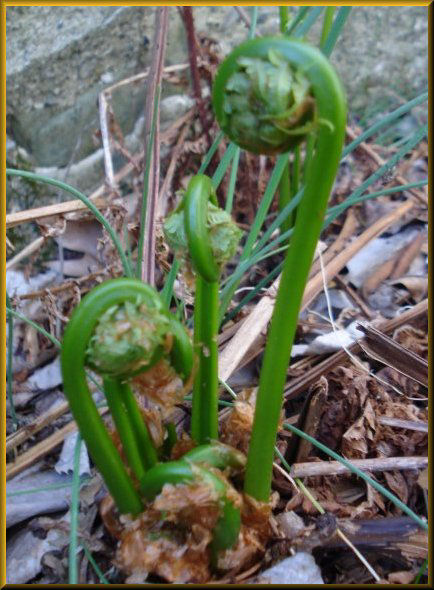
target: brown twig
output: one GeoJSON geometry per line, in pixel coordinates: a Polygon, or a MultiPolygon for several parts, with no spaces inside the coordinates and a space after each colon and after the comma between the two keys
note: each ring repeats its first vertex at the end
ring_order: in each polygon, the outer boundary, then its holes
{"type": "Polygon", "coordinates": [[[156,217],[158,219],[162,217],[166,214],[167,193],[170,188],[177,163],[183,147],[183,145],[189,129],[187,122],[179,135],[176,145],[172,151],[171,158],[160,192],[156,217]]]}
{"type": "Polygon", "coordinates": [[[111,192],[117,194],[117,188],[114,173],[113,164],[110,147],[110,138],[108,122],[108,104],[105,93],[101,92],[98,99],[100,124],[101,136],[104,158],[105,175],[107,184],[111,192]]]}
{"type": "MultiPolygon", "coordinates": [[[[357,149],[361,149],[363,151],[372,159],[376,162],[378,166],[382,166],[386,163],[384,159],[379,156],[372,148],[372,147],[364,142],[359,144],[357,149]]],[[[416,197],[416,198],[426,206],[428,205],[428,199],[426,194],[420,190],[415,188],[412,188],[407,191],[416,197]]],[[[347,125],[346,133],[352,141],[357,137],[356,133],[349,127],[347,125]]],[[[396,181],[402,184],[408,184],[408,180],[407,180],[401,175],[396,175],[396,181]]]]}
{"type": "Polygon", "coordinates": [[[360,344],[362,348],[368,355],[408,377],[409,377],[428,388],[428,365],[427,361],[415,353],[405,348],[394,340],[375,328],[368,325],[358,324],[357,328],[362,331],[365,335],[364,341],[360,344]]]}
{"type": "Polygon", "coordinates": [[[155,24],[155,31],[151,64],[149,75],[145,108],[145,145],[147,150],[151,150],[151,162],[148,183],[148,187],[144,187],[144,193],[147,188],[146,215],[144,234],[144,250],[142,258],[141,279],[148,284],[154,285],[155,279],[155,221],[156,203],[159,193],[160,153],[159,130],[159,118],[157,114],[156,120],[153,145],[151,145],[150,139],[156,101],[156,96],[160,94],[168,27],[168,7],[160,7],[156,9],[155,24]]]}
{"type": "Polygon", "coordinates": [[[239,6],[234,6],[235,9],[239,15],[241,19],[250,30],[251,25],[251,21],[250,17],[247,12],[243,7],[239,6]]]}
{"type": "MultiPolygon", "coordinates": [[[[221,379],[226,381],[237,368],[256,340],[265,330],[273,312],[275,299],[280,279],[280,275],[250,314],[243,321],[238,331],[222,352],[219,359],[219,375],[221,379]]],[[[398,207],[381,218],[366,230],[353,242],[331,259],[326,269],[329,279],[336,275],[348,262],[352,257],[374,238],[380,235],[390,226],[411,210],[414,205],[413,201],[407,200],[398,207]]],[[[321,291],[323,287],[323,278],[322,273],[318,272],[307,283],[303,298],[302,309],[306,308],[321,291]]],[[[261,351],[256,349],[257,355],[261,351]]]]}
{"type": "Polygon", "coordinates": [[[6,270],[10,269],[18,263],[25,258],[29,256],[41,248],[47,238],[44,236],[39,236],[11,259],[7,261],[6,266],[6,270]]]}
{"type": "MultiPolygon", "coordinates": [[[[77,429],[77,425],[75,421],[71,421],[63,427],[48,437],[32,447],[27,451],[21,455],[13,462],[6,464],[6,478],[7,480],[16,475],[50,452],[64,440],[67,435],[73,432],[77,429]]],[[[108,412],[108,407],[98,408],[99,415],[103,415],[108,412]]]]}
{"type": "MultiPolygon", "coordinates": [[[[335,353],[313,367],[304,375],[291,381],[290,385],[285,390],[285,400],[288,401],[296,397],[319,379],[321,375],[325,374],[333,368],[344,362],[347,358],[347,351],[342,350],[335,353]]],[[[380,323],[377,327],[382,331],[387,333],[408,322],[428,312],[428,300],[426,299],[409,310],[390,320],[386,320],[380,323]]],[[[352,344],[347,350],[353,353],[361,352],[360,341],[352,344]]]]}
{"type": "MultiPolygon", "coordinates": [[[[428,457],[413,456],[415,457],[391,457],[355,460],[351,458],[351,463],[363,471],[384,471],[424,469],[428,464],[428,457]]],[[[293,464],[291,468],[291,475],[298,478],[301,477],[328,476],[349,473],[348,468],[338,461],[323,461],[321,462],[306,462],[293,464]]]]}
{"type": "Polygon", "coordinates": [[[193,90],[202,127],[203,131],[206,135],[208,141],[210,144],[209,125],[206,118],[206,114],[203,101],[198,66],[198,54],[197,56],[198,46],[195,32],[194,21],[192,6],[183,6],[180,11],[186,31],[190,69],[192,81],[193,90]]]}

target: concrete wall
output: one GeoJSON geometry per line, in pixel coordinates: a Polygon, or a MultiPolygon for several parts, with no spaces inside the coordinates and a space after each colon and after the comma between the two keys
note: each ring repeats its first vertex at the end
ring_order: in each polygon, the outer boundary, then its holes
{"type": "MultiPolygon", "coordinates": [[[[56,168],[87,161],[80,176],[87,169],[92,170],[91,177],[77,180],[84,188],[94,184],[102,172],[101,158],[97,155],[93,134],[98,128],[97,94],[104,88],[119,80],[141,71],[148,65],[154,25],[154,7],[81,7],[77,6],[63,7],[30,6],[26,7],[7,7],[7,116],[9,137],[28,151],[35,166],[56,168]]],[[[332,59],[341,75],[348,92],[350,111],[364,115],[373,106],[378,110],[414,96],[427,86],[427,9],[414,7],[354,7],[334,52],[332,59]]],[[[197,30],[219,40],[225,52],[244,39],[247,31],[234,7],[194,7],[197,30]]],[[[145,85],[127,87],[113,98],[115,113],[125,133],[130,133],[143,111],[145,85]]],[[[187,56],[184,31],[177,9],[171,7],[166,65],[184,62],[187,56]]],[[[278,7],[260,7],[257,31],[263,34],[278,33],[278,7]]],[[[318,25],[309,35],[317,43],[319,31],[318,25]]]]}

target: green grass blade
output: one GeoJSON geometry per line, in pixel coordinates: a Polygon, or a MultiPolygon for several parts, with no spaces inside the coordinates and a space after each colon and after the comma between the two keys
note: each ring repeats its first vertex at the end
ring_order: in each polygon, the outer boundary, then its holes
{"type": "MultiPolygon", "coordinates": [[[[288,239],[292,235],[292,230],[288,230],[283,233],[265,246],[256,248],[249,259],[243,262],[228,279],[227,283],[222,291],[222,297],[226,288],[230,289],[234,283],[238,284],[245,272],[252,266],[262,260],[283,251],[285,247],[272,250],[277,246],[288,239]]],[[[366,200],[389,194],[397,193],[414,188],[418,188],[427,184],[427,179],[415,183],[411,183],[404,185],[400,185],[365,195],[351,195],[341,204],[335,206],[328,209],[323,227],[323,230],[344,211],[351,206],[366,200]]],[[[263,279],[254,292],[248,294],[237,307],[233,310],[225,317],[224,322],[230,319],[249,301],[255,296],[258,290],[273,280],[280,270],[282,265],[281,263],[263,279]]],[[[274,229],[280,225],[282,219],[291,212],[295,205],[292,201],[282,211],[273,223],[274,229]],[[280,223],[276,223],[279,219],[280,223]]],[[[297,196],[297,202],[301,199],[302,191],[297,196]]],[[[259,244],[263,245],[262,238],[259,244]]],[[[270,235],[269,229],[266,234],[270,235]]]]}
{"type": "Polygon", "coordinates": [[[404,114],[408,112],[413,108],[427,101],[428,99],[428,92],[426,91],[393,111],[371,126],[365,131],[344,148],[342,155],[343,158],[355,149],[361,143],[374,135],[378,131],[394,121],[404,114]]]}
{"type": "Polygon", "coordinates": [[[322,12],[324,7],[320,6],[321,7],[313,7],[312,9],[306,17],[296,28],[293,34],[296,37],[305,37],[318,18],[319,18],[322,12]]]}
{"type": "Polygon", "coordinates": [[[331,27],[332,27],[335,8],[334,6],[327,6],[325,10],[323,24],[320,41],[320,48],[323,50],[327,39],[330,33],[331,27]]]}
{"type": "Polygon", "coordinates": [[[6,171],[6,175],[13,176],[17,176],[54,186],[71,194],[76,198],[82,201],[89,209],[106,230],[110,237],[120,257],[123,267],[125,276],[130,277],[132,276],[132,271],[125,253],[117,235],[113,228],[90,199],[82,193],[73,187],[63,182],[43,176],[31,172],[7,168],[6,171]]]}
{"type": "Polygon", "coordinates": [[[250,254],[253,248],[253,246],[260,232],[270,207],[288,159],[288,154],[282,154],[277,159],[276,163],[265,191],[247,239],[241,256],[241,260],[245,260],[250,254]]]}
{"type": "Polygon", "coordinates": [[[179,265],[175,259],[174,259],[171,267],[169,272],[166,277],[166,279],[163,288],[160,293],[161,296],[169,309],[171,302],[173,294],[173,287],[178,269],[179,265]]]}
{"type": "Polygon", "coordinates": [[[410,517],[424,530],[428,530],[428,524],[421,518],[417,515],[392,493],[361,470],[329,448],[312,437],[292,425],[285,423],[284,428],[296,434],[318,448],[322,451],[338,461],[352,472],[361,478],[393,503],[397,507],[410,517]]]}
{"type": "Polygon", "coordinates": [[[257,24],[258,12],[259,7],[258,6],[254,6],[252,7],[251,16],[251,22],[248,37],[248,39],[252,39],[255,37],[257,24]]]}
{"type": "Polygon", "coordinates": [[[53,343],[55,346],[60,348],[61,344],[59,340],[53,336],[43,328],[33,321],[28,318],[22,314],[8,307],[6,311],[8,315],[11,315],[21,320],[35,328],[35,329],[53,343]]]}
{"type": "Polygon", "coordinates": [[[199,169],[198,174],[204,174],[216,151],[220,143],[224,136],[224,134],[221,130],[217,135],[208,151],[203,160],[199,169]]]}
{"type": "MultiPolygon", "coordinates": [[[[19,421],[16,412],[14,403],[12,387],[13,377],[13,335],[14,325],[13,316],[10,312],[8,315],[8,332],[7,355],[7,367],[6,371],[7,381],[7,395],[10,407],[10,412],[14,429],[17,430],[19,426],[19,421]]],[[[11,302],[8,294],[6,291],[6,305],[7,309],[11,310],[11,302]]]]}
{"type": "Polygon", "coordinates": [[[217,189],[221,182],[236,152],[239,148],[235,144],[231,142],[227,148],[225,153],[216,170],[212,178],[212,184],[215,190],[217,189]]]}
{"type": "Polygon", "coordinates": [[[241,300],[239,304],[224,317],[222,324],[223,325],[230,320],[236,316],[247,303],[248,303],[280,273],[284,262],[281,262],[265,277],[241,300]]]}
{"type": "Polygon", "coordinates": [[[348,208],[353,205],[369,199],[377,198],[377,197],[396,193],[425,186],[429,183],[427,178],[418,182],[410,183],[403,185],[399,185],[364,195],[354,198],[351,196],[346,199],[343,203],[329,208],[327,214],[327,226],[339,215],[348,208]]]}
{"type": "Polygon", "coordinates": [[[74,464],[71,488],[70,528],[69,557],[69,584],[78,584],[78,579],[77,557],[78,541],[78,521],[79,505],[80,483],[80,461],[81,445],[82,441],[80,433],[78,433],[74,451],[74,464]]]}
{"type": "Polygon", "coordinates": [[[221,295],[221,299],[219,315],[219,321],[220,323],[224,315],[241,278],[243,273],[240,274],[239,270],[244,261],[248,259],[251,253],[254,244],[258,236],[267,214],[273,198],[279,184],[280,179],[287,162],[288,154],[281,154],[278,158],[270,178],[265,192],[260,204],[240,258],[240,262],[231,280],[224,289],[221,295]],[[236,280],[232,280],[235,274],[240,279],[236,280]]]}
{"type": "Polygon", "coordinates": [[[352,8],[351,6],[341,6],[338,11],[335,19],[326,40],[325,41],[321,48],[324,54],[329,58],[334,48],[352,8]]]}
{"type": "Polygon", "coordinates": [[[311,6],[303,6],[298,9],[297,13],[293,19],[289,23],[285,32],[285,35],[290,36],[292,35],[294,31],[298,26],[305,18],[311,9],[311,6]]]}
{"type": "Polygon", "coordinates": [[[281,6],[279,7],[280,27],[280,33],[285,34],[289,24],[289,6],[281,6]]]}
{"type": "MultiPolygon", "coordinates": [[[[31,494],[48,491],[54,491],[59,489],[70,488],[72,483],[65,483],[63,484],[56,484],[23,490],[19,490],[12,492],[6,492],[6,497],[12,497],[31,494]]],[[[80,485],[82,485],[90,481],[92,479],[89,477],[81,478],[80,485]]]]}
{"type": "Polygon", "coordinates": [[[412,583],[413,584],[418,584],[422,583],[420,581],[423,575],[425,575],[425,571],[427,570],[428,564],[428,558],[426,558],[423,563],[417,575],[412,583]]]}
{"type": "Polygon", "coordinates": [[[90,551],[86,545],[85,543],[81,542],[81,546],[83,549],[86,556],[86,557],[94,570],[99,579],[102,584],[110,584],[110,583],[104,575],[103,573],[97,564],[90,551]]]}
{"type": "Polygon", "coordinates": [[[233,159],[230,178],[227,196],[226,199],[225,210],[229,213],[232,211],[234,194],[238,170],[240,155],[241,150],[237,146],[233,159]]]}

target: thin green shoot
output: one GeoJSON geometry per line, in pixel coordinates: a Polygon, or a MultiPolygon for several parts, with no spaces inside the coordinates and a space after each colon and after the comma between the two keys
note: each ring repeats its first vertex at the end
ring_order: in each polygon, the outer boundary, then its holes
{"type": "Polygon", "coordinates": [[[346,467],[354,474],[361,478],[394,504],[398,508],[411,518],[424,530],[428,530],[428,526],[427,522],[418,516],[407,506],[393,494],[383,486],[377,482],[364,472],[355,466],[349,461],[342,457],[325,445],[309,435],[300,430],[296,427],[285,422],[284,428],[290,431],[311,443],[313,445],[346,467]]]}
{"type": "Polygon", "coordinates": [[[7,168],[6,171],[6,175],[13,176],[17,176],[54,186],[69,193],[84,203],[90,210],[98,221],[103,225],[110,237],[120,257],[123,267],[125,276],[130,277],[132,276],[132,270],[119,239],[115,231],[108,221],[90,199],[82,193],[73,187],[61,181],[53,179],[31,172],[7,168]]]}
{"type": "Polygon", "coordinates": [[[260,292],[267,287],[266,286],[280,274],[284,262],[281,262],[253,288],[249,291],[247,295],[241,300],[239,304],[226,314],[222,322],[222,326],[223,325],[232,319],[240,312],[242,308],[258,295],[259,291],[260,292]]]}
{"type": "Polygon", "coordinates": [[[327,218],[327,225],[333,221],[339,215],[349,207],[355,204],[371,199],[386,195],[407,191],[407,190],[420,188],[428,184],[428,178],[420,181],[392,187],[364,195],[360,197],[353,198],[352,196],[348,198],[341,204],[329,208],[328,214],[331,218],[327,218]]]}
{"type": "Polygon", "coordinates": [[[80,465],[81,445],[82,441],[80,433],[78,433],[74,450],[73,467],[73,475],[71,487],[70,527],[69,556],[69,584],[78,584],[78,579],[77,555],[78,545],[78,522],[79,504],[80,482],[80,465]]]}

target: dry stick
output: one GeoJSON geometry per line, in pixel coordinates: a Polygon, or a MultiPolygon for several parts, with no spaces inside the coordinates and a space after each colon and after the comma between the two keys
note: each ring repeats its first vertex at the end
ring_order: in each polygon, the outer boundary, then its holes
{"type": "MultiPolygon", "coordinates": [[[[296,397],[305,390],[313,383],[317,381],[320,377],[328,372],[334,367],[346,361],[348,357],[346,351],[342,350],[335,353],[331,356],[310,369],[306,374],[301,377],[292,380],[291,384],[285,389],[285,400],[288,401],[296,397]]],[[[426,299],[409,310],[390,320],[386,320],[380,323],[377,327],[382,331],[387,333],[423,314],[427,313],[428,309],[428,300],[426,299]]],[[[353,353],[361,352],[360,341],[352,344],[347,350],[353,353]]]]}
{"type": "Polygon", "coordinates": [[[69,406],[68,402],[63,402],[59,404],[56,404],[55,408],[50,409],[31,423],[21,428],[7,437],[6,440],[6,452],[9,452],[13,449],[22,444],[31,437],[33,436],[43,428],[51,424],[56,419],[65,413],[69,410],[69,406]]]}
{"type": "MultiPolygon", "coordinates": [[[[353,211],[350,209],[340,232],[335,241],[329,246],[324,255],[324,259],[330,261],[344,248],[347,241],[353,236],[357,226],[357,220],[353,211]]],[[[238,368],[243,367],[256,357],[258,353],[258,349],[262,350],[265,340],[265,334],[263,329],[260,335],[255,340],[256,347],[251,346],[248,352],[243,358],[238,368]]],[[[244,319],[226,329],[219,337],[219,345],[229,339],[232,335],[237,333],[239,327],[244,321],[244,319]]],[[[309,278],[311,278],[320,270],[316,251],[309,278]]],[[[277,284],[278,278],[274,284],[277,284]]],[[[267,295],[267,289],[265,295],[267,295]]]]}
{"type": "MultiPolygon", "coordinates": [[[[161,188],[157,205],[156,219],[160,219],[166,215],[167,194],[171,186],[172,181],[176,168],[177,163],[182,150],[185,139],[189,129],[189,124],[186,122],[178,138],[176,145],[172,151],[171,160],[161,188]]],[[[191,119],[194,111],[191,109],[189,119],[191,119]]]]}
{"type": "MultiPolygon", "coordinates": [[[[53,215],[62,214],[89,209],[81,200],[72,200],[47,206],[30,209],[16,213],[12,213],[6,216],[6,229],[25,223],[52,216],[53,215]]],[[[97,207],[101,208],[108,205],[105,199],[100,197],[104,193],[104,188],[100,188],[90,198],[97,207]]]]}
{"type": "Polygon", "coordinates": [[[193,90],[203,131],[206,135],[209,145],[211,142],[209,132],[209,125],[206,120],[206,114],[203,101],[198,66],[198,57],[197,53],[198,47],[195,31],[193,13],[191,6],[182,6],[180,10],[187,36],[188,51],[193,90]]]}
{"type": "Polygon", "coordinates": [[[99,112],[101,136],[103,149],[105,173],[107,184],[109,188],[113,193],[117,193],[117,188],[115,179],[110,147],[110,136],[108,126],[108,119],[107,115],[108,111],[108,103],[104,91],[99,94],[99,112]]]}
{"type": "MultiPolygon", "coordinates": [[[[369,145],[364,142],[361,142],[356,149],[361,149],[379,165],[377,166],[382,166],[386,163],[369,145]]],[[[413,188],[407,190],[426,206],[428,205],[428,199],[426,194],[422,191],[418,189],[413,188]]],[[[356,133],[349,127],[347,125],[346,133],[352,141],[357,137],[356,133]]],[[[408,182],[402,175],[397,175],[396,178],[397,181],[402,184],[408,184],[408,182]]]]}
{"type": "MultiPolygon", "coordinates": [[[[394,457],[367,459],[358,460],[352,459],[351,462],[354,466],[364,471],[383,471],[406,470],[415,470],[424,469],[428,464],[428,457],[417,456],[411,457],[394,457]]],[[[337,461],[324,461],[320,462],[312,462],[296,463],[291,466],[291,475],[295,477],[331,476],[349,473],[346,466],[337,461]]]]}
{"type": "MultiPolygon", "coordinates": [[[[105,89],[104,92],[107,93],[112,93],[112,91],[124,86],[131,84],[136,83],[145,79],[149,76],[150,72],[150,68],[147,68],[145,71],[122,80],[105,89]]],[[[190,64],[184,63],[165,67],[163,71],[163,77],[165,78],[169,76],[170,74],[188,69],[190,64]]]]}
{"type": "Polygon", "coordinates": [[[25,258],[29,256],[41,248],[44,243],[46,239],[45,236],[40,236],[33,241],[6,263],[6,270],[10,269],[18,263],[25,258]]]}
{"type": "Polygon", "coordinates": [[[420,421],[403,420],[391,417],[385,416],[376,417],[376,421],[380,424],[392,427],[428,433],[428,424],[424,422],[420,421]]]}
{"type": "MultiPolygon", "coordinates": [[[[417,524],[410,518],[401,516],[399,517],[390,517],[360,520],[345,519],[339,519],[339,526],[354,544],[378,551],[380,547],[387,548],[395,548],[402,551],[405,545],[412,553],[412,557],[419,557],[424,558],[428,549],[428,536],[427,532],[421,531],[417,524]]],[[[336,548],[342,548],[342,543],[334,536],[323,541],[323,549],[336,548]]],[[[410,551],[406,551],[407,557],[410,551]]]]}
{"type": "Polygon", "coordinates": [[[15,252],[15,248],[14,246],[7,236],[4,238],[6,239],[6,243],[7,247],[11,249],[13,253],[14,250],[15,252]]]}
{"type": "MultiPolygon", "coordinates": [[[[11,227],[38,219],[58,214],[75,212],[88,209],[80,200],[75,199],[43,207],[30,209],[15,213],[8,214],[6,217],[6,229],[11,227]]],[[[139,153],[136,164],[129,163],[124,166],[119,172],[114,175],[114,180],[116,184],[135,169],[137,164],[139,164],[143,161],[144,153],[139,153]]],[[[164,132],[160,136],[162,142],[169,141],[174,131],[188,119],[191,115],[188,113],[179,119],[164,132]]],[[[100,208],[108,205],[107,201],[101,197],[106,193],[106,185],[101,185],[89,198],[93,201],[96,206],[100,208]]],[[[148,70],[131,78],[124,80],[105,90],[105,93],[118,87],[145,79],[149,75],[148,70]]],[[[188,64],[181,64],[164,68],[163,74],[163,78],[172,72],[184,70],[188,68],[188,64]]]]}
{"type": "MultiPolygon", "coordinates": [[[[297,491],[301,491],[311,502],[321,515],[325,514],[325,511],[320,504],[314,497],[304,484],[300,480],[298,476],[296,482],[292,476],[292,468],[291,471],[291,475],[286,472],[281,466],[273,462],[273,466],[294,486],[297,491]]],[[[379,576],[366,559],[341,530],[338,526],[336,529],[336,533],[343,541],[349,547],[377,581],[380,580],[379,576]]]]}
{"type": "MultiPolygon", "coordinates": [[[[81,284],[98,278],[107,274],[107,268],[72,280],[69,279],[60,285],[52,287],[48,287],[37,291],[14,296],[13,299],[19,301],[23,300],[36,299],[52,294],[59,293],[77,287],[81,284]]],[[[122,274],[120,270],[116,273],[110,273],[110,277],[119,276],[122,274]]],[[[91,287],[82,289],[81,293],[87,292],[91,287]]]]}
{"type": "MultiPolygon", "coordinates": [[[[34,463],[52,450],[64,440],[67,435],[73,432],[77,429],[77,425],[75,421],[71,421],[63,427],[21,455],[13,462],[6,464],[6,478],[7,480],[16,475],[34,463]]],[[[108,407],[98,408],[99,413],[102,415],[108,412],[108,407]]]]}
{"type": "Polygon", "coordinates": [[[238,13],[240,17],[249,29],[250,29],[251,25],[251,21],[250,17],[247,12],[243,7],[239,6],[234,6],[235,9],[238,13]]]}
{"type": "Polygon", "coordinates": [[[391,338],[371,326],[359,324],[357,328],[364,332],[365,336],[364,340],[361,344],[362,348],[367,355],[394,369],[400,373],[416,381],[428,388],[428,365],[427,361],[415,353],[403,347],[391,338]]]}
{"type": "MultiPolygon", "coordinates": [[[[257,337],[265,330],[273,312],[275,298],[280,280],[280,275],[268,290],[261,300],[243,322],[236,334],[224,349],[219,360],[219,376],[221,380],[226,381],[238,367],[257,337]]],[[[408,200],[381,218],[361,234],[354,242],[333,258],[327,266],[327,275],[330,279],[334,276],[347,264],[349,260],[369,242],[381,234],[391,225],[413,208],[415,202],[408,200]]],[[[313,278],[308,281],[303,297],[302,310],[306,308],[321,291],[323,286],[322,272],[318,272],[313,278]]]]}
{"type": "Polygon", "coordinates": [[[144,187],[144,191],[147,189],[145,230],[144,228],[144,249],[140,276],[143,281],[151,285],[155,284],[155,222],[156,202],[158,198],[159,188],[160,164],[159,119],[158,114],[156,119],[153,146],[150,141],[156,98],[161,86],[168,28],[168,7],[159,7],[156,12],[155,21],[155,30],[152,59],[149,74],[145,110],[145,145],[147,150],[151,150],[151,163],[148,181],[148,187],[144,187]]]}
{"type": "Polygon", "coordinates": [[[356,290],[351,287],[346,280],[339,275],[335,276],[335,280],[353,300],[363,313],[368,319],[372,320],[376,315],[359,295],[356,290]]]}
{"type": "MultiPolygon", "coordinates": [[[[73,199],[65,202],[26,210],[19,212],[6,215],[6,229],[20,224],[29,222],[59,214],[72,213],[88,209],[86,205],[80,200],[73,199]]],[[[192,116],[193,109],[179,119],[160,135],[161,143],[168,142],[180,126],[192,116]]],[[[116,184],[126,176],[135,170],[142,162],[144,158],[144,154],[142,151],[136,158],[136,162],[127,164],[115,175],[114,179],[116,184]]],[[[101,185],[98,189],[91,194],[90,198],[98,208],[108,207],[109,203],[102,196],[106,191],[106,185],[101,185]]]]}

